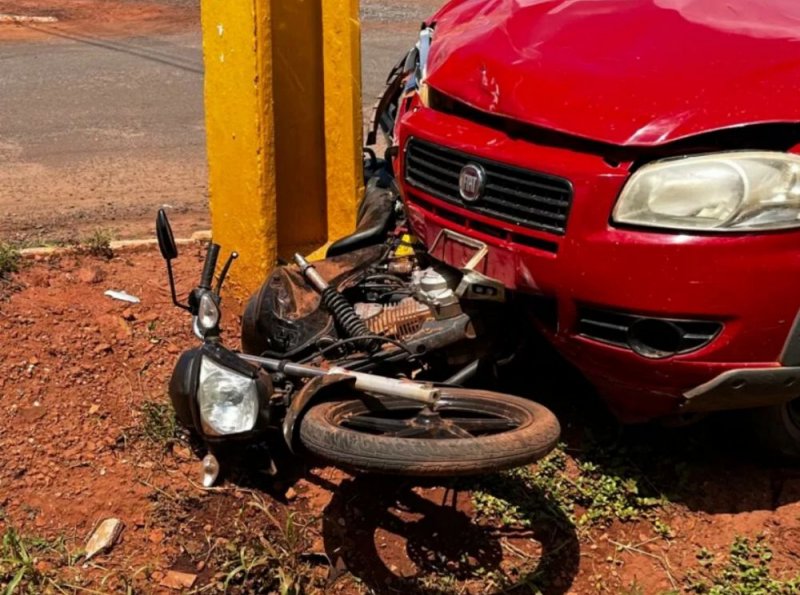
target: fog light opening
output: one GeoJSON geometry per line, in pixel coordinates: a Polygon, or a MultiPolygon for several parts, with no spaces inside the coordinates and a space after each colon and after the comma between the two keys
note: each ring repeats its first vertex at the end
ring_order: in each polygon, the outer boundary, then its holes
{"type": "Polygon", "coordinates": [[[680,327],[669,321],[644,318],[634,322],[628,329],[628,344],[634,352],[643,357],[653,359],[671,357],[680,351],[684,333],[680,327]]]}

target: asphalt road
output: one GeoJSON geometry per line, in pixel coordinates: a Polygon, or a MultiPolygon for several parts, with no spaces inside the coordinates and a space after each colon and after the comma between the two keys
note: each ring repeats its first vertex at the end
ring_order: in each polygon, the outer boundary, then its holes
{"type": "Polygon", "coordinates": [[[0,236],[28,243],[79,240],[96,228],[109,229],[118,237],[133,237],[144,234],[152,224],[140,222],[160,204],[171,204],[200,226],[208,224],[203,202],[206,195],[200,42],[197,33],[119,40],[59,40],[54,43],[18,43],[0,48],[0,236]]]}
{"type": "MultiPolygon", "coordinates": [[[[159,204],[171,204],[180,236],[208,226],[202,94],[202,56],[199,23],[177,33],[95,35],[74,28],[5,43],[0,29],[0,239],[31,244],[78,240],[97,228],[109,229],[119,238],[150,235],[152,214],[159,204]]],[[[391,65],[413,44],[421,20],[432,13],[439,1],[425,0],[362,1],[364,105],[368,113],[391,65]]],[[[198,0],[163,0],[191,8],[198,0]]]]}
{"type": "Polygon", "coordinates": [[[382,90],[388,72],[416,42],[422,21],[432,15],[443,2],[439,0],[361,0],[362,26],[362,89],[366,115],[372,106],[376,97],[382,90]]]}

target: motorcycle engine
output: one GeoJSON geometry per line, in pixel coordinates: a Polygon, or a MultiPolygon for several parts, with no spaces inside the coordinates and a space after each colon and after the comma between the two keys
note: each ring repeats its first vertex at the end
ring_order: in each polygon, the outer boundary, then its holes
{"type": "MultiPolygon", "coordinates": [[[[422,267],[414,254],[402,254],[398,248],[387,252],[382,245],[355,251],[314,263],[318,272],[336,288],[353,307],[372,334],[403,341],[421,332],[426,322],[451,318],[461,314],[459,300],[455,293],[460,273],[444,268],[422,267]]],[[[283,357],[301,357],[314,351],[318,345],[341,338],[331,313],[321,302],[319,293],[306,282],[296,266],[282,266],[275,270],[267,281],[248,303],[242,322],[242,346],[246,353],[283,357]]]]}
{"type": "Polygon", "coordinates": [[[382,303],[383,299],[375,290],[373,283],[380,280],[381,274],[366,277],[362,282],[363,294],[373,298],[369,301],[358,301],[354,303],[355,312],[363,319],[371,333],[401,340],[412,336],[419,332],[426,321],[450,318],[461,313],[459,301],[453,290],[456,282],[432,267],[423,270],[415,269],[408,274],[404,285],[390,295],[388,303],[382,303]],[[391,301],[393,296],[397,301],[391,301]]]}

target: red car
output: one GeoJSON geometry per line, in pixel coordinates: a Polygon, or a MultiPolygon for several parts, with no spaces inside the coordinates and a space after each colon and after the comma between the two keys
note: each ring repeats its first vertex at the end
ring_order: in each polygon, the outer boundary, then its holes
{"type": "Polygon", "coordinates": [[[800,456],[800,188],[800,4],[794,0],[494,0],[456,0],[446,4],[422,29],[418,45],[396,71],[405,76],[381,122],[396,144],[395,169],[412,229],[437,258],[461,268],[480,245],[487,248],[475,269],[531,301],[530,316],[555,347],[585,375],[624,421],[641,421],[668,416],[750,408],[763,438],[783,453],[800,456]]]}

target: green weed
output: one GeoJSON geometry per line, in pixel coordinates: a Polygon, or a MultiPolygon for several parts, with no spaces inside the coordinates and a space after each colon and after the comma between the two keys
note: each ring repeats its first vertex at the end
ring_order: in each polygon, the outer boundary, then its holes
{"type": "Polygon", "coordinates": [[[601,465],[595,461],[577,460],[571,465],[562,444],[534,467],[517,469],[479,482],[473,489],[473,503],[479,515],[499,519],[503,524],[529,527],[539,514],[565,519],[578,526],[606,525],[615,520],[626,521],[646,519],[655,520],[655,513],[665,502],[664,498],[623,463],[601,465]]]}
{"type": "Polygon", "coordinates": [[[0,279],[7,277],[12,274],[18,272],[21,265],[21,254],[18,248],[8,243],[0,241],[0,279]]]}
{"type": "Polygon", "coordinates": [[[788,580],[780,580],[772,577],[770,571],[773,553],[764,541],[763,536],[758,536],[753,543],[745,537],[737,537],[731,547],[726,561],[718,564],[713,555],[704,547],[696,554],[702,570],[690,574],[687,578],[687,588],[689,592],[706,595],[792,595],[800,592],[800,574],[788,580]]]}
{"type": "Polygon", "coordinates": [[[113,238],[112,233],[106,230],[97,229],[84,239],[81,245],[82,251],[92,256],[109,260],[113,258],[114,254],[110,244],[113,238]]]}
{"type": "Polygon", "coordinates": [[[142,416],[140,426],[141,434],[149,441],[166,447],[180,438],[180,432],[177,420],[174,411],[169,403],[156,401],[146,401],[141,406],[141,412],[142,416]]]}
{"type": "Polygon", "coordinates": [[[20,535],[14,527],[8,527],[3,535],[0,547],[0,592],[5,595],[20,594],[37,594],[47,590],[63,591],[56,577],[56,571],[59,566],[71,565],[75,561],[67,549],[63,539],[48,540],[20,535]]]}
{"type": "Polygon", "coordinates": [[[673,530],[670,525],[663,521],[659,519],[655,519],[653,522],[653,528],[656,533],[661,537],[668,540],[674,538],[675,534],[673,530]]]}
{"type": "Polygon", "coordinates": [[[258,510],[265,516],[268,523],[266,531],[254,533],[244,531],[239,534],[238,539],[232,540],[227,545],[227,559],[221,562],[223,580],[221,586],[225,592],[243,593],[262,592],[273,592],[282,595],[298,595],[322,584],[316,584],[312,565],[301,556],[307,545],[306,531],[309,526],[302,522],[296,513],[289,513],[284,521],[280,521],[261,498],[254,496],[249,506],[258,510]]]}

